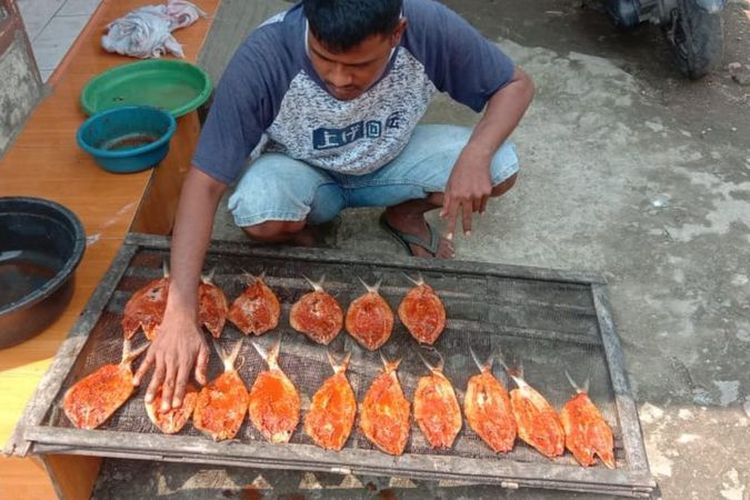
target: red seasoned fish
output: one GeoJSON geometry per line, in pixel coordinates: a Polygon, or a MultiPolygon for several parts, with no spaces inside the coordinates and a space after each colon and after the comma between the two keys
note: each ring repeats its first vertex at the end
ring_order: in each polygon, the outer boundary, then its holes
{"type": "Polygon", "coordinates": [[[192,385],[188,385],[181,406],[177,408],[171,408],[165,411],[161,410],[162,396],[162,388],[160,387],[151,403],[146,402],[145,405],[147,414],[152,423],[161,430],[164,434],[173,434],[179,432],[187,422],[191,416],[194,410],[199,392],[192,385]]]}
{"type": "Polygon", "coordinates": [[[391,335],[394,322],[394,315],[389,305],[379,293],[380,281],[372,287],[360,280],[368,291],[356,299],[350,304],[346,315],[345,324],[347,332],[367,349],[373,351],[385,344],[391,335]]]}
{"type": "Polygon", "coordinates": [[[375,379],[368,390],[361,405],[360,418],[360,428],[369,441],[383,451],[392,455],[401,455],[404,451],[408,439],[410,422],[410,406],[399,383],[396,371],[401,360],[389,362],[380,354],[384,365],[384,372],[375,379]]]}
{"type": "Polygon", "coordinates": [[[234,366],[236,360],[242,346],[242,339],[234,345],[232,352],[227,354],[221,346],[214,340],[214,345],[222,360],[224,372],[215,379],[201,389],[198,395],[193,416],[193,423],[196,428],[217,441],[234,438],[241,426],[247,411],[248,395],[245,385],[234,366]]]}
{"type": "Polygon", "coordinates": [[[468,383],[464,401],[464,410],[468,424],[494,452],[508,452],[513,448],[517,434],[517,425],[512,411],[510,397],[505,387],[492,373],[492,357],[484,364],[479,362],[474,351],[470,348],[471,355],[481,372],[471,377],[468,383]]]}
{"type": "Polygon", "coordinates": [[[336,299],[325,291],[322,286],[325,277],[322,277],[319,282],[308,281],[314,290],[302,296],[292,307],[290,313],[290,323],[293,329],[306,335],[312,340],[318,343],[327,345],[340,333],[343,323],[343,312],[336,299]]]}
{"type": "Polygon", "coordinates": [[[280,336],[268,352],[253,341],[253,345],[269,366],[269,370],[260,372],[255,381],[250,391],[249,402],[249,416],[253,424],[267,440],[273,443],[285,443],[289,441],[299,422],[301,404],[299,395],[295,387],[278,365],[278,357],[281,338],[280,336]]]}
{"type": "Polygon", "coordinates": [[[354,392],[345,374],[352,353],[347,353],[341,361],[337,362],[328,351],[328,358],[335,374],[328,378],[313,396],[310,408],[306,415],[304,425],[305,432],[322,448],[333,450],[341,450],[350,434],[354,423],[357,405],[354,392]]]}
{"type": "Polygon", "coordinates": [[[103,423],[121,406],[127,401],[134,391],[131,362],[147,348],[148,343],[131,352],[130,340],[124,340],[122,358],[119,364],[106,364],[80,380],[67,390],[63,399],[63,408],[67,417],[77,428],[86,429],[94,429],[103,423]]]}
{"type": "Polygon", "coordinates": [[[597,408],[590,399],[588,395],[588,380],[581,389],[566,372],[566,376],[577,392],[564,406],[560,413],[560,417],[565,434],[565,444],[567,448],[582,466],[592,466],[595,461],[594,455],[598,456],[609,469],[615,469],[614,446],[614,440],[612,430],[597,408]]]}
{"type": "Polygon", "coordinates": [[[262,274],[260,277],[250,276],[251,281],[241,295],[236,298],[229,312],[229,319],[241,331],[246,335],[253,334],[257,336],[272,330],[277,327],[281,311],[281,305],[276,295],[267,285],[262,274]]]}
{"type": "Polygon", "coordinates": [[[439,360],[435,366],[431,365],[421,354],[419,356],[430,371],[430,375],[421,377],[418,383],[414,398],[414,417],[420,429],[432,448],[441,448],[450,449],[462,426],[462,420],[461,411],[452,385],[443,372],[444,362],[442,356],[435,350],[439,360]]]}
{"type": "Polygon", "coordinates": [[[214,338],[219,338],[223,330],[227,317],[228,309],[228,305],[226,297],[222,290],[212,282],[214,271],[207,276],[202,278],[199,287],[199,322],[204,325],[214,338]]]}
{"type": "Polygon", "coordinates": [[[146,337],[152,341],[155,337],[157,327],[161,324],[166,306],[169,286],[169,271],[165,260],[163,264],[163,277],[152,281],[135,292],[128,301],[125,306],[121,323],[125,338],[130,340],[139,329],[143,330],[146,337]]]}
{"type": "Polygon", "coordinates": [[[446,313],[444,305],[438,296],[430,286],[426,284],[420,275],[417,281],[411,280],[416,286],[409,291],[399,305],[398,314],[401,321],[416,340],[421,343],[433,345],[445,328],[446,313]]]}
{"type": "Polygon", "coordinates": [[[518,387],[510,392],[511,407],[517,424],[519,437],[525,442],[550,459],[563,454],[564,450],[565,435],[558,414],[543,396],[533,388],[523,379],[521,370],[512,370],[505,368],[518,387]]]}

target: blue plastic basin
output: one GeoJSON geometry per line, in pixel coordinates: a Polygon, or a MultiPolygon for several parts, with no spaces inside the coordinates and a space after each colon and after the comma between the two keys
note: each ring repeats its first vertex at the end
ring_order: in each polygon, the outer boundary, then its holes
{"type": "Polygon", "coordinates": [[[138,172],[156,165],[165,157],[169,149],[169,142],[176,129],[176,121],[170,113],[156,108],[143,106],[124,106],[97,113],[86,120],[79,128],[77,134],[78,145],[93,156],[98,165],[108,171],[116,173],[127,173],[138,172]]]}

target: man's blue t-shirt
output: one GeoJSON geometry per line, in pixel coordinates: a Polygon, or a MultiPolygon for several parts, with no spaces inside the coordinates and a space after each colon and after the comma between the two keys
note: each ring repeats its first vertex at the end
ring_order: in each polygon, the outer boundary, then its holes
{"type": "Polygon", "coordinates": [[[252,152],[258,148],[279,152],[321,168],[346,174],[361,175],[375,171],[395,158],[407,144],[415,127],[436,92],[446,92],[454,99],[479,112],[494,93],[509,82],[514,70],[512,61],[459,16],[441,4],[431,0],[404,0],[403,12],[408,24],[400,44],[393,53],[383,76],[358,98],[342,102],[330,95],[309,60],[307,45],[307,23],[301,4],[270,19],[251,33],[233,56],[217,88],[214,100],[192,161],[195,166],[216,180],[230,184],[238,179],[252,152]]]}

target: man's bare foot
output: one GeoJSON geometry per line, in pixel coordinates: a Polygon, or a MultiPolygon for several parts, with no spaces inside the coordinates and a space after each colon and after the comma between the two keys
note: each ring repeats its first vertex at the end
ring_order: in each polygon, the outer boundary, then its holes
{"type": "MultiPolygon", "coordinates": [[[[412,236],[424,242],[425,246],[429,247],[432,237],[430,230],[422,212],[412,213],[406,213],[388,208],[384,213],[385,220],[391,227],[407,235],[412,236]]],[[[420,245],[407,242],[413,255],[419,257],[447,259],[451,259],[455,257],[455,250],[452,242],[444,237],[440,236],[438,241],[437,250],[434,254],[427,249],[420,245]]]]}

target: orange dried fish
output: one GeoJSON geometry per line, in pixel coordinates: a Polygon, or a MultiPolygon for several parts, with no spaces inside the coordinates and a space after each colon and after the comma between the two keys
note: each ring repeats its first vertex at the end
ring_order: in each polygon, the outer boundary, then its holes
{"type": "Polygon", "coordinates": [[[280,336],[268,352],[253,341],[253,345],[269,366],[269,370],[260,372],[255,381],[250,391],[249,402],[249,416],[253,424],[267,440],[273,443],[285,443],[289,441],[299,422],[301,404],[299,395],[295,387],[278,365],[278,357],[281,338],[280,336]]]}
{"type": "Polygon", "coordinates": [[[336,299],[325,291],[322,286],[325,277],[323,276],[318,283],[305,278],[314,290],[302,296],[292,307],[290,311],[290,323],[293,329],[306,335],[312,340],[318,343],[327,345],[340,333],[343,323],[343,312],[336,299]]]}
{"type": "Polygon", "coordinates": [[[588,396],[588,379],[582,388],[575,383],[566,371],[566,376],[577,392],[564,406],[560,413],[560,417],[565,434],[565,444],[567,448],[582,466],[592,466],[595,461],[594,455],[598,456],[609,469],[615,469],[614,446],[614,440],[611,428],[588,396]]]}
{"type": "Polygon", "coordinates": [[[390,362],[385,359],[381,352],[381,358],[384,365],[384,372],[375,379],[369,388],[361,405],[360,418],[360,428],[369,441],[383,451],[392,455],[401,455],[404,451],[409,434],[410,420],[410,405],[403,392],[398,380],[396,371],[401,360],[390,362]]]}
{"type": "Polygon", "coordinates": [[[160,387],[151,403],[146,402],[145,405],[147,414],[152,423],[165,434],[173,434],[179,432],[184,426],[192,415],[197,401],[198,393],[195,387],[188,385],[181,406],[177,408],[171,408],[165,411],[161,410],[162,396],[162,388],[160,387]]]}
{"type": "Polygon", "coordinates": [[[506,370],[518,387],[510,392],[511,407],[517,424],[519,437],[525,442],[547,457],[551,458],[562,455],[564,448],[565,435],[558,414],[543,396],[522,379],[522,370],[510,370],[506,366],[506,370]]]}
{"type": "Polygon", "coordinates": [[[333,450],[341,450],[350,435],[355,418],[357,405],[355,395],[345,373],[349,363],[351,353],[347,353],[341,362],[337,362],[328,351],[328,358],[335,374],[328,378],[313,396],[310,408],[306,415],[304,425],[305,432],[322,448],[333,450]]]}
{"type": "Polygon", "coordinates": [[[250,276],[251,281],[241,295],[237,297],[233,303],[229,312],[229,320],[246,335],[252,334],[261,335],[275,328],[278,324],[281,311],[280,303],[276,295],[267,285],[262,274],[260,277],[250,276]]]}
{"type": "Polygon", "coordinates": [[[169,271],[165,260],[163,264],[163,277],[152,281],[135,292],[126,303],[121,324],[125,338],[131,340],[140,327],[144,332],[145,336],[152,341],[155,337],[157,327],[161,324],[166,306],[169,286],[169,271]]]}
{"type": "Polygon", "coordinates": [[[103,423],[121,406],[127,401],[134,391],[131,363],[137,357],[147,348],[148,343],[131,352],[130,340],[124,340],[122,358],[119,364],[106,364],[77,382],[66,391],[63,400],[63,408],[67,417],[77,428],[86,429],[94,429],[103,423]]]}
{"type": "Polygon", "coordinates": [[[199,322],[204,325],[214,338],[219,338],[223,330],[227,318],[228,308],[228,303],[225,295],[221,289],[212,282],[214,270],[209,275],[202,278],[199,287],[199,322]]]}
{"type": "Polygon", "coordinates": [[[214,341],[214,345],[222,360],[224,372],[215,379],[201,389],[198,395],[193,416],[193,426],[217,441],[234,438],[239,430],[246,414],[248,401],[248,394],[244,383],[234,366],[236,360],[242,346],[242,339],[235,346],[228,355],[219,344],[214,341]]]}
{"type": "Polygon", "coordinates": [[[430,286],[426,284],[421,276],[415,281],[407,277],[415,286],[406,295],[401,302],[398,309],[399,318],[411,334],[418,342],[431,345],[438,339],[445,327],[446,313],[444,305],[438,296],[430,286]]]}
{"type": "Polygon", "coordinates": [[[464,409],[467,421],[472,430],[495,452],[508,452],[513,448],[517,434],[517,425],[511,407],[510,397],[505,387],[492,373],[492,357],[484,364],[479,362],[474,351],[470,348],[471,356],[481,372],[471,377],[468,383],[464,401],[464,409]]]}
{"type": "Polygon", "coordinates": [[[348,307],[345,322],[346,329],[352,337],[356,339],[361,345],[369,350],[373,351],[385,344],[391,335],[394,322],[394,315],[389,305],[379,293],[380,281],[374,286],[369,286],[360,279],[367,292],[356,299],[348,307]]]}
{"type": "Polygon", "coordinates": [[[414,414],[416,422],[432,448],[441,448],[450,449],[462,426],[462,420],[461,411],[452,384],[443,373],[444,361],[442,357],[438,352],[434,351],[439,359],[437,364],[433,367],[420,353],[419,356],[430,371],[430,375],[421,377],[418,383],[414,398],[414,414]]]}

